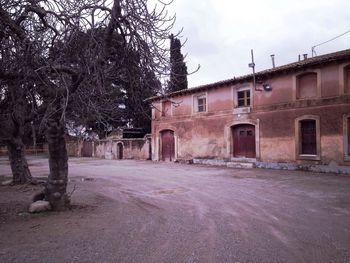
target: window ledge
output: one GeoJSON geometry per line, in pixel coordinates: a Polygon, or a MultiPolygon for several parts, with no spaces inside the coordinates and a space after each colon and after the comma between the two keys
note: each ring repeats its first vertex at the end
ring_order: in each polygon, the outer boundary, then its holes
{"type": "Polygon", "coordinates": [[[319,161],[321,159],[319,155],[305,154],[299,154],[297,157],[297,159],[302,160],[317,160],[319,161]]]}
{"type": "Polygon", "coordinates": [[[297,96],[296,101],[306,101],[318,99],[320,98],[316,96],[311,96],[313,97],[308,97],[298,98],[297,96]]]}
{"type": "Polygon", "coordinates": [[[238,107],[233,109],[233,113],[236,114],[240,114],[249,113],[251,112],[251,108],[250,106],[248,107],[238,107]]]}
{"type": "Polygon", "coordinates": [[[191,114],[195,115],[199,115],[208,113],[208,111],[201,111],[199,112],[194,112],[191,114]]]}

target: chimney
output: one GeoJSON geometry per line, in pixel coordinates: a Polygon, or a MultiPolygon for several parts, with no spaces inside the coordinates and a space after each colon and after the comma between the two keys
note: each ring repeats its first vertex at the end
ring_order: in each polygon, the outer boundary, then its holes
{"type": "Polygon", "coordinates": [[[298,58],[299,63],[301,60],[301,55],[299,53],[298,58]]]}
{"type": "Polygon", "coordinates": [[[308,54],[303,54],[304,61],[305,59],[306,61],[308,54]]]}
{"type": "Polygon", "coordinates": [[[273,53],[271,56],[272,63],[272,67],[275,68],[275,56],[273,53]]]}

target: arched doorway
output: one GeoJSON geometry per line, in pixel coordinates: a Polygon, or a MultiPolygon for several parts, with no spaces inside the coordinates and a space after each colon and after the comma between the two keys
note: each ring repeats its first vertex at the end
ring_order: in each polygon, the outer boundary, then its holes
{"type": "Polygon", "coordinates": [[[117,159],[123,159],[123,145],[122,143],[118,143],[117,146],[117,159]]]}
{"type": "Polygon", "coordinates": [[[251,124],[239,124],[237,125],[236,125],[231,128],[232,138],[232,143],[233,147],[232,154],[233,152],[233,157],[244,158],[256,158],[256,147],[255,130],[255,126],[251,124]]]}
{"type": "Polygon", "coordinates": [[[161,132],[161,160],[166,161],[174,161],[175,157],[175,147],[174,132],[171,130],[165,130],[161,132]]]}

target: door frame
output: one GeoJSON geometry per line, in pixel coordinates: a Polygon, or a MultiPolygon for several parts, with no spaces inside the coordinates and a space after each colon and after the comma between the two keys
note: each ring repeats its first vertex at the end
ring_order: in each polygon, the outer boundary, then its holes
{"type": "Polygon", "coordinates": [[[235,160],[240,160],[240,159],[256,161],[256,160],[260,160],[261,155],[260,154],[260,120],[258,119],[254,120],[252,119],[247,119],[245,120],[237,120],[232,122],[225,126],[224,137],[225,135],[226,147],[226,154],[228,159],[235,160]],[[256,157],[254,158],[241,158],[233,157],[233,145],[232,128],[235,126],[240,125],[242,124],[246,124],[253,125],[255,128],[255,143],[256,157]]]}
{"type": "Polygon", "coordinates": [[[158,135],[156,139],[156,143],[157,145],[156,149],[158,150],[157,157],[158,158],[157,161],[162,161],[162,132],[167,131],[172,131],[174,136],[174,160],[172,160],[173,162],[177,161],[178,156],[177,151],[178,153],[178,137],[176,134],[175,130],[171,128],[165,128],[160,130],[159,129],[158,135]]]}
{"type": "Polygon", "coordinates": [[[160,130],[158,134],[159,134],[158,141],[158,160],[161,161],[163,160],[162,151],[162,133],[165,131],[172,131],[174,136],[174,160],[171,161],[174,162],[177,160],[177,145],[178,139],[174,130],[174,129],[167,128],[165,129],[160,130]]]}

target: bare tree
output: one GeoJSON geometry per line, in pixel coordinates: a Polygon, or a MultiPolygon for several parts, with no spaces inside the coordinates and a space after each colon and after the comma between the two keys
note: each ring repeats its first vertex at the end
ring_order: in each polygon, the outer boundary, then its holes
{"type": "MultiPolygon", "coordinates": [[[[66,193],[68,172],[68,158],[64,139],[66,118],[89,116],[94,116],[93,122],[104,123],[111,119],[117,119],[119,91],[133,78],[146,78],[151,73],[161,79],[169,70],[169,57],[166,42],[175,21],[175,17],[169,17],[165,7],[170,4],[159,1],[157,6],[151,9],[147,0],[83,0],[79,1],[65,0],[1,0],[0,9],[0,36],[1,52],[0,63],[1,111],[8,114],[11,108],[19,108],[19,116],[26,116],[26,120],[18,122],[19,127],[32,118],[42,116],[41,125],[47,132],[50,172],[45,191],[45,197],[51,204],[55,210],[63,210],[70,201],[66,193]],[[5,103],[17,89],[20,95],[19,101],[12,100],[10,106],[5,103]],[[136,75],[134,69],[139,69],[136,75]]],[[[142,81],[146,85],[152,85],[152,82],[142,81]]],[[[7,133],[8,138],[13,136],[7,133]]]]}
{"type": "Polygon", "coordinates": [[[10,163],[13,175],[13,183],[18,184],[25,183],[33,180],[24,154],[24,144],[22,139],[24,135],[24,130],[27,123],[26,114],[28,111],[25,98],[21,88],[18,88],[18,84],[12,82],[5,86],[1,86],[2,93],[0,103],[0,138],[6,143],[9,155],[10,163]]]}

